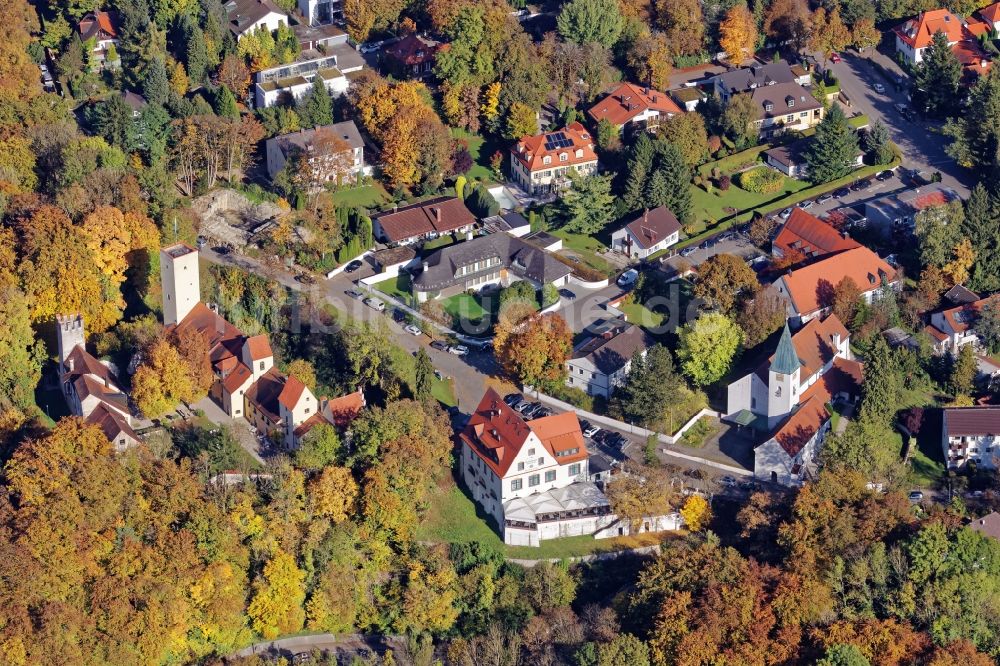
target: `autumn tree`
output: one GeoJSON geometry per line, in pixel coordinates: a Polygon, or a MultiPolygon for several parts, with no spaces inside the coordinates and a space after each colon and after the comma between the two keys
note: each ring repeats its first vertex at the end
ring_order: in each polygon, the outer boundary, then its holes
{"type": "Polygon", "coordinates": [[[0,227],[0,403],[7,401],[17,410],[28,410],[35,404],[34,391],[41,378],[41,370],[45,354],[44,344],[36,339],[31,325],[30,306],[20,286],[16,272],[15,238],[12,230],[0,227]]]}
{"type": "Polygon", "coordinates": [[[755,50],[757,39],[757,27],[753,16],[745,4],[740,3],[729,9],[719,27],[719,43],[721,48],[727,55],[730,61],[739,64],[752,55],[755,50]]]}
{"type": "Polygon", "coordinates": [[[783,325],[787,317],[787,303],[774,288],[766,287],[760,289],[743,299],[736,317],[736,321],[745,334],[745,344],[747,348],[751,348],[763,342],[783,325]]]}
{"type": "Polygon", "coordinates": [[[706,313],[681,328],[679,332],[679,343],[677,353],[683,371],[697,386],[704,386],[716,382],[725,375],[743,342],[743,333],[732,320],[721,313],[706,313]]]}
{"type": "Polygon", "coordinates": [[[640,36],[631,44],[627,56],[629,66],[636,80],[658,90],[665,90],[669,85],[669,77],[672,67],[672,55],[671,44],[666,34],[655,32],[649,35],[640,36]]]}
{"type": "Polygon", "coordinates": [[[852,41],[852,35],[841,19],[840,12],[836,8],[828,12],[825,7],[819,6],[812,15],[812,32],[810,45],[812,49],[821,53],[825,64],[826,60],[834,53],[845,49],[852,41]]]}
{"type": "Polygon", "coordinates": [[[876,27],[873,19],[865,17],[858,20],[854,24],[851,33],[851,44],[863,52],[872,50],[881,42],[882,34],[876,27]]]}
{"type": "Polygon", "coordinates": [[[707,500],[699,494],[691,494],[685,501],[680,513],[689,531],[694,532],[698,532],[705,528],[711,519],[711,508],[707,500]]]}
{"type": "Polygon", "coordinates": [[[132,378],[132,396],[141,412],[150,417],[158,416],[174,408],[180,402],[194,402],[198,397],[197,388],[192,380],[189,368],[173,345],[163,338],[150,348],[132,378]]]}
{"type": "Polygon", "coordinates": [[[565,374],[565,363],[572,349],[572,332],[562,317],[555,313],[534,315],[511,326],[502,320],[498,322],[494,340],[494,347],[499,362],[508,373],[523,383],[535,386],[544,386],[560,382],[565,374]]]}
{"type": "Polygon", "coordinates": [[[633,529],[638,527],[643,519],[668,514],[672,509],[671,503],[675,496],[675,492],[671,486],[669,475],[659,469],[635,467],[615,476],[606,486],[606,493],[612,508],[616,515],[629,522],[633,529]]]}
{"type": "Polygon", "coordinates": [[[713,256],[700,265],[693,295],[726,314],[731,314],[742,297],[755,292],[760,285],[756,274],[741,257],[726,253],[722,253],[713,256]]]}
{"type": "Polygon", "coordinates": [[[795,49],[800,51],[806,46],[811,30],[811,24],[809,10],[804,0],[774,0],[769,5],[765,15],[763,29],[766,35],[777,42],[790,42],[795,49]]]}
{"type": "Polygon", "coordinates": [[[705,36],[705,22],[703,16],[701,3],[696,0],[655,0],[654,5],[657,25],[663,30],[668,42],[679,55],[694,55],[703,51],[705,36]]]}
{"type": "Polygon", "coordinates": [[[854,321],[855,315],[861,302],[861,289],[850,276],[845,276],[834,287],[830,305],[833,313],[846,326],[851,326],[854,321]]]}
{"type": "Polygon", "coordinates": [[[348,468],[328,466],[323,468],[319,475],[310,481],[307,487],[307,493],[311,510],[314,515],[328,519],[334,524],[342,522],[355,514],[354,507],[358,493],[358,486],[348,468]]]}
{"type": "Polygon", "coordinates": [[[303,586],[304,574],[296,565],[294,557],[290,554],[279,550],[269,560],[264,567],[262,577],[255,583],[253,596],[247,609],[254,630],[266,638],[272,639],[279,635],[293,633],[302,629],[304,622],[304,612],[302,607],[305,597],[305,591],[303,586]]]}
{"type": "Polygon", "coordinates": [[[703,116],[699,113],[686,113],[673,116],[661,125],[660,131],[665,139],[677,147],[689,167],[694,167],[704,162],[708,156],[708,136],[703,116]]]}
{"type": "Polygon", "coordinates": [[[248,92],[251,80],[251,75],[249,70],[241,59],[232,54],[227,54],[219,66],[217,73],[217,77],[220,84],[225,86],[233,92],[237,99],[245,99],[248,92]]]}
{"type": "Polygon", "coordinates": [[[335,427],[327,423],[320,423],[309,430],[303,438],[294,454],[294,461],[296,466],[308,470],[317,470],[333,464],[339,460],[341,452],[341,439],[335,427]]]}

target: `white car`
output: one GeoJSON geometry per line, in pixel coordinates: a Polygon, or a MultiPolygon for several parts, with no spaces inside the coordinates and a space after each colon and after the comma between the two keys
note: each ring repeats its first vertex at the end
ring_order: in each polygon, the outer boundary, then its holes
{"type": "Polygon", "coordinates": [[[624,288],[630,287],[635,284],[638,278],[638,272],[634,269],[629,269],[623,273],[617,280],[618,286],[624,288]]]}
{"type": "Polygon", "coordinates": [[[464,356],[468,354],[469,350],[467,346],[463,345],[453,345],[448,348],[449,353],[459,356],[464,356]]]}
{"type": "Polygon", "coordinates": [[[410,324],[406,326],[405,325],[404,330],[412,335],[417,336],[423,335],[420,328],[413,324],[410,324]]]}
{"type": "Polygon", "coordinates": [[[364,303],[375,310],[381,312],[385,310],[385,303],[380,300],[373,297],[369,297],[364,299],[364,303]]]}
{"type": "Polygon", "coordinates": [[[884,86],[880,83],[875,83],[873,86],[874,91],[879,94],[884,94],[885,90],[884,86]]]}

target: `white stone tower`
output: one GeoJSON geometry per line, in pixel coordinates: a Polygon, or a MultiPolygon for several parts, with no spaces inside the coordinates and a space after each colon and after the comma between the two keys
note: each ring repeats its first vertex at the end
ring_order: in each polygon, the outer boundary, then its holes
{"type": "Polygon", "coordinates": [[[196,249],[184,243],[179,243],[160,249],[161,269],[161,283],[163,295],[163,322],[165,326],[175,325],[184,319],[200,301],[199,253],[196,249]]]}
{"type": "MultiPolygon", "coordinates": [[[[67,357],[73,350],[77,346],[85,346],[85,334],[83,318],[81,314],[73,315],[56,315],[59,362],[62,367],[67,357]]],[[[64,372],[70,368],[63,368],[64,372]]]]}
{"type": "Polygon", "coordinates": [[[769,368],[768,381],[768,407],[767,411],[769,428],[773,428],[779,421],[791,412],[798,402],[797,392],[799,388],[801,364],[796,351],[792,342],[790,330],[787,321],[769,368]]]}

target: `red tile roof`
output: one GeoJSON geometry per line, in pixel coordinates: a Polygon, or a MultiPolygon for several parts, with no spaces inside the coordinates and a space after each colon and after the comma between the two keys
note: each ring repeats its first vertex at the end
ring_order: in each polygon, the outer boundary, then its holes
{"type": "Polygon", "coordinates": [[[972,327],[978,318],[983,307],[990,302],[998,302],[1000,305],[1000,294],[995,294],[989,297],[981,299],[972,303],[965,304],[942,311],[941,314],[952,329],[952,333],[959,332],[964,332],[972,327]]]}
{"type": "Polygon", "coordinates": [[[905,42],[915,48],[924,48],[930,46],[934,34],[940,31],[946,34],[949,43],[953,43],[967,39],[975,39],[974,35],[967,28],[962,19],[953,14],[946,8],[921,13],[915,18],[907,21],[892,30],[905,42]]]}
{"type": "Polygon", "coordinates": [[[591,135],[579,122],[574,122],[564,129],[531,136],[525,136],[511,149],[512,155],[530,172],[557,167],[574,166],[596,162],[598,158],[595,152],[591,135]],[[558,134],[572,145],[559,145],[558,134]],[[567,154],[567,160],[561,162],[559,154],[567,154]],[[549,165],[543,162],[546,156],[551,157],[549,165]]]}
{"type": "Polygon", "coordinates": [[[400,41],[385,49],[384,54],[405,65],[417,65],[434,59],[436,54],[444,45],[428,37],[413,34],[403,37],[400,41]]]}
{"type": "Polygon", "coordinates": [[[883,275],[890,284],[896,279],[896,270],[867,247],[860,246],[855,248],[830,255],[816,262],[795,270],[779,278],[790,296],[796,313],[806,315],[828,306],[835,287],[844,277],[851,277],[863,294],[881,288],[883,275]]]}
{"type": "Polygon", "coordinates": [[[363,393],[360,389],[352,393],[333,399],[327,400],[323,408],[323,413],[332,418],[335,425],[339,428],[346,428],[361,412],[366,405],[366,401],[363,393]]]}
{"type": "Polygon", "coordinates": [[[468,209],[462,200],[455,197],[442,197],[401,208],[395,211],[382,213],[374,218],[374,222],[379,225],[390,242],[396,242],[425,235],[432,232],[447,233],[475,223],[476,218],[468,209]]]}
{"type": "Polygon", "coordinates": [[[651,210],[646,210],[625,226],[643,249],[651,248],[672,234],[680,231],[681,225],[675,215],[666,206],[660,206],[651,210]]]}
{"type": "Polygon", "coordinates": [[[505,404],[495,389],[489,388],[459,436],[500,478],[504,478],[518,454],[532,432],[540,439],[543,446],[561,464],[567,464],[586,459],[588,454],[576,414],[571,411],[525,422],[522,416],[505,404]],[[555,455],[578,449],[575,453],[564,455],[555,455]]]}
{"type": "Polygon", "coordinates": [[[225,357],[232,355],[238,355],[242,345],[243,333],[220,315],[209,308],[203,302],[198,302],[180,323],[168,328],[168,332],[175,331],[179,334],[186,329],[192,329],[205,336],[210,353],[211,361],[216,362],[225,357]]]}
{"type": "Polygon", "coordinates": [[[302,395],[306,389],[305,385],[299,380],[293,376],[288,376],[278,397],[278,402],[290,411],[296,407],[302,395]]]}
{"type": "Polygon", "coordinates": [[[117,12],[98,11],[86,14],[80,21],[78,27],[79,32],[83,41],[93,38],[98,40],[113,39],[117,38],[117,26],[119,21],[117,12]]]}
{"type": "Polygon", "coordinates": [[[990,406],[977,407],[949,408],[943,409],[944,435],[953,437],[958,436],[1000,435],[1000,407],[990,406]]]}
{"type": "Polygon", "coordinates": [[[620,85],[606,97],[589,109],[588,113],[595,121],[606,120],[616,126],[621,126],[632,120],[639,115],[651,109],[657,111],[662,115],[672,116],[684,112],[667,94],[626,82],[620,85]]]}
{"type": "Polygon", "coordinates": [[[797,206],[792,212],[771,245],[785,256],[795,251],[800,252],[806,257],[820,257],[832,253],[859,247],[859,243],[841,234],[830,225],[797,206]]]}
{"type": "Polygon", "coordinates": [[[246,339],[245,344],[249,352],[251,360],[255,361],[273,357],[273,353],[267,335],[261,334],[246,339]]]}
{"type": "Polygon", "coordinates": [[[992,24],[1000,21],[1000,1],[983,8],[978,11],[979,16],[984,20],[992,24]]]}
{"type": "Polygon", "coordinates": [[[284,386],[284,377],[276,368],[272,368],[251,385],[245,395],[247,402],[266,415],[271,422],[276,424],[280,418],[278,403],[278,398],[284,386]]]}
{"type": "Polygon", "coordinates": [[[226,392],[231,395],[235,394],[252,376],[251,370],[244,364],[240,362],[226,376],[222,383],[226,392]]]}
{"type": "Polygon", "coordinates": [[[76,345],[68,355],[64,363],[66,371],[62,376],[63,381],[72,380],[84,374],[94,375],[115,384],[116,379],[110,369],[84,349],[81,345],[76,345]],[[72,370],[68,369],[70,365],[74,366],[72,370]]]}
{"type": "Polygon", "coordinates": [[[775,431],[774,438],[789,457],[794,458],[830,417],[826,407],[839,393],[846,393],[853,396],[858,394],[863,376],[862,364],[838,357],[830,369],[801,395],[800,407],[775,431]]]}
{"type": "Polygon", "coordinates": [[[102,403],[97,406],[86,419],[87,422],[95,424],[100,427],[107,438],[112,444],[116,444],[121,434],[123,434],[135,441],[139,441],[140,438],[130,426],[124,417],[113,409],[109,409],[102,403]]]}
{"type": "Polygon", "coordinates": [[[837,346],[833,343],[836,335],[841,341],[849,339],[848,331],[836,315],[832,314],[822,320],[818,318],[810,320],[806,325],[791,337],[792,342],[796,355],[803,366],[801,376],[804,380],[820,371],[825,365],[833,359],[837,352],[837,346]]]}

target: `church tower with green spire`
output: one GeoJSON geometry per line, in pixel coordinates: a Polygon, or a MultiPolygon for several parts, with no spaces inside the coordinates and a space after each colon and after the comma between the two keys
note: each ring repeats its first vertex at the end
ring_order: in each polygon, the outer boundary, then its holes
{"type": "Polygon", "coordinates": [[[774,427],[779,421],[790,413],[798,403],[798,392],[800,380],[801,363],[793,344],[790,330],[786,321],[785,326],[769,368],[768,379],[768,405],[767,414],[769,427],[774,427]]]}

